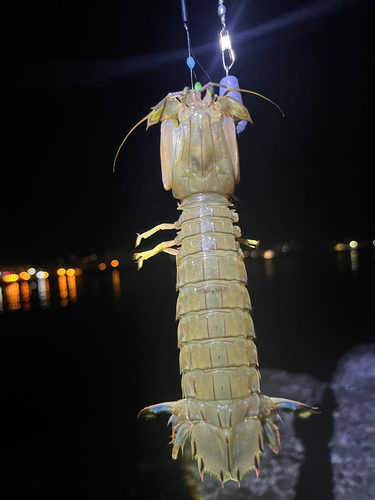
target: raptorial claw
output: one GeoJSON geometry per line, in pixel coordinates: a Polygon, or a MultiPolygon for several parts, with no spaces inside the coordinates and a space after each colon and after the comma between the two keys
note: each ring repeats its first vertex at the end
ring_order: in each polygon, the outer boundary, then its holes
{"type": "Polygon", "coordinates": [[[277,411],[283,411],[289,413],[294,413],[297,417],[302,418],[307,418],[312,415],[322,413],[318,409],[318,407],[312,407],[304,404],[297,401],[289,400],[282,398],[271,398],[274,404],[277,411]]]}
{"type": "Polygon", "coordinates": [[[157,413],[167,412],[172,413],[176,402],[164,402],[166,403],[162,403],[146,407],[140,411],[137,418],[155,418],[157,413]]]}

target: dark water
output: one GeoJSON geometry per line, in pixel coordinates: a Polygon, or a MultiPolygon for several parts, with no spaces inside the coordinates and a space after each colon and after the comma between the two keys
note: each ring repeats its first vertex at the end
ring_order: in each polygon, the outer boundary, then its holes
{"type": "MultiPolygon", "coordinates": [[[[181,462],[170,459],[170,431],[164,418],[144,422],[136,419],[139,409],[157,402],[179,399],[180,391],[175,315],[175,268],[169,256],[158,256],[146,263],[140,273],[132,266],[100,272],[83,273],[76,281],[76,293],[69,295],[63,305],[58,280],[50,277],[48,305],[42,305],[35,290],[32,295],[29,310],[20,309],[10,312],[5,305],[0,317],[2,368],[2,413],[5,418],[2,435],[2,489],[7,499],[125,499],[189,499],[195,496],[187,486],[181,462]]],[[[253,303],[260,366],[311,374],[323,382],[330,381],[340,357],[353,347],[374,339],[374,256],[371,249],[358,250],[355,266],[349,252],[305,254],[301,253],[290,254],[267,261],[247,259],[250,293],[253,303]]],[[[295,428],[306,449],[306,459],[301,471],[296,498],[309,499],[311,476],[309,469],[314,451],[322,443],[321,499],[333,499],[327,444],[332,433],[334,400],[328,390],[322,401],[327,411],[321,423],[306,421],[295,428]]]]}

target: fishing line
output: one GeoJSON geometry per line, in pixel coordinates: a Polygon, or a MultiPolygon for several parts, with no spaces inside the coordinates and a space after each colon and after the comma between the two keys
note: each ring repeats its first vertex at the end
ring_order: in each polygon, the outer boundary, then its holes
{"type": "Polygon", "coordinates": [[[191,85],[192,89],[196,86],[198,91],[201,85],[197,80],[197,76],[194,70],[195,64],[196,62],[207,77],[210,82],[211,78],[199,62],[194,53],[191,47],[190,35],[188,25],[188,20],[187,9],[185,0],[181,0],[181,10],[183,25],[186,31],[187,39],[188,53],[188,57],[186,61],[188,67],[190,71],[191,85]],[[194,87],[193,78],[193,73],[196,81],[196,83],[194,87]]]}

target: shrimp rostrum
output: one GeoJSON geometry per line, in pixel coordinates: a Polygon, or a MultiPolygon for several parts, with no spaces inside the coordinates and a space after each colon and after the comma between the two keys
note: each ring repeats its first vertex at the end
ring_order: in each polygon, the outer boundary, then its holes
{"type": "Polygon", "coordinates": [[[149,406],[140,411],[139,416],[151,418],[162,412],[171,413],[169,421],[172,426],[172,456],[175,460],[189,437],[191,441],[192,455],[196,460],[202,480],[204,472],[215,476],[223,483],[229,480],[240,482],[242,477],[253,470],[259,475],[260,459],[266,442],[276,454],[280,445],[279,428],[280,412],[289,412],[305,419],[317,410],[299,402],[263,395],[260,390],[260,378],[250,298],[247,288],[247,276],[240,244],[255,246],[258,242],[241,238],[241,230],[236,224],[239,216],[232,208],[230,198],[240,177],[235,121],[241,120],[252,121],[248,111],[239,101],[225,94],[218,98],[212,91],[214,84],[208,84],[199,91],[187,89],[167,96],[141,122],[147,120],[147,127],[161,122],[161,141],[160,148],[163,185],[180,201],[178,207],[182,212],[177,222],[162,224],[138,236],[136,245],[159,230],[177,229],[177,236],[172,240],[161,243],[152,250],[137,253],[133,256],[141,268],[144,261],[160,252],[166,252],[176,256],[178,298],[176,311],[182,380],[182,399],[149,406]]]}

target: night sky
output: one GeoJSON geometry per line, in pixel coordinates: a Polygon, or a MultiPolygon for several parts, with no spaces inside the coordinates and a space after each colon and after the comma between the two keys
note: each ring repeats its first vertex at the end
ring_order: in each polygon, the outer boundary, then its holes
{"type": "MultiPolygon", "coordinates": [[[[121,247],[131,249],[135,233],[161,223],[177,220],[176,201],[161,185],[158,126],[146,131],[143,123],[130,137],[119,156],[116,173],[112,173],[112,163],[118,146],[132,126],[169,92],[181,90],[188,84],[186,35],[182,24],[179,0],[154,2],[103,1],[99,2],[11,2],[3,10],[2,49],[2,164],[1,187],[2,213],[0,263],[41,263],[71,255],[81,256],[121,247]]],[[[328,245],[345,239],[372,240],[375,235],[373,223],[373,128],[374,105],[373,19],[370,1],[338,0],[304,1],[291,0],[259,2],[227,0],[227,23],[236,57],[232,73],[238,77],[242,88],[256,91],[275,101],[286,113],[285,119],[270,103],[251,95],[242,96],[254,122],[239,138],[242,180],[236,191],[241,226],[245,237],[260,239],[264,245],[293,240],[305,245],[328,245]]],[[[218,45],[219,20],[216,1],[204,2],[187,1],[192,49],[214,83],[224,77],[218,45]]],[[[197,66],[197,77],[204,85],[208,79],[197,66]]]]}

